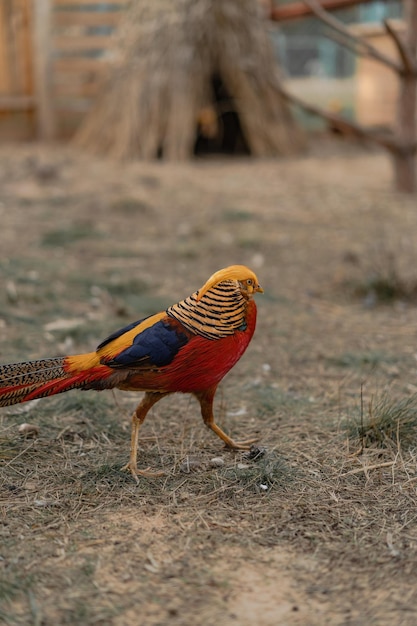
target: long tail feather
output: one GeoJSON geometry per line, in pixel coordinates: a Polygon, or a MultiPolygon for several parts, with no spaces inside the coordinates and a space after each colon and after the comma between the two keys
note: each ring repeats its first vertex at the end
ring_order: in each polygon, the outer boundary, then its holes
{"type": "Polygon", "coordinates": [[[99,381],[103,376],[103,368],[90,368],[84,371],[71,372],[66,365],[65,357],[43,359],[20,363],[0,365],[0,407],[7,406],[60,393],[76,388],[104,388],[108,385],[104,381],[99,381]]]}

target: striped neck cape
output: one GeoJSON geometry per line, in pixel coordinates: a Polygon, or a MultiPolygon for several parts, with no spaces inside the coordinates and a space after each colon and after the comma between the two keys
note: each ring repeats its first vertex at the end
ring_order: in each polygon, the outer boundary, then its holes
{"type": "Polygon", "coordinates": [[[208,290],[200,300],[198,300],[198,291],[179,303],[173,305],[167,309],[167,314],[178,321],[194,334],[200,335],[208,339],[218,339],[235,334],[236,330],[244,331],[246,327],[246,313],[247,301],[242,294],[237,282],[233,280],[225,280],[208,290]]]}

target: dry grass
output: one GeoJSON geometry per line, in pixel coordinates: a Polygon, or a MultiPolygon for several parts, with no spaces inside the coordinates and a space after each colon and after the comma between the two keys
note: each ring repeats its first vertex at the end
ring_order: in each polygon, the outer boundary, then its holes
{"type": "Polygon", "coordinates": [[[398,276],[407,281],[413,280],[414,254],[410,241],[417,219],[413,201],[391,193],[380,181],[387,165],[380,155],[324,155],[325,169],[317,158],[281,163],[202,163],[193,166],[169,167],[137,165],[121,167],[75,157],[70,153],[22,149],[0,153],[2,245],[0,309],[0,360],[4,361],[92,349],[109,331],[192,292],[214,269],[232,262],[242,262],[255,267],[266,292],[260,299],[258,332],[247,354],[223,383],[216,402],[220,424],[237,438],[259,435],[263,455],[224,452],[219,441],[202,426],[195,401],[183,395],[160,402],[143,427],[139,464],[165,470],[162,477],[135,482],[120,470],[128,455],[130,413],[137,400],[136,394],[76,392],[2,411],[0,431],[0,557],[0,618],[7,624],[138,624],[193,624],[222,624],[411,625],[416,621],[417,496],[415,313],[414,305],[398,299],[383,305],[359,301],[340,287],[359,275],[355,257],[371,266],[384,248],[381,224],[395,250],[398,276]],[[38,181],[30,166],[34,159],[57,163],[57,178],[48,183],[38,181]],[[24,439],[17,430],[22,421],[38,425],[39,437],[24,439]],[[380,246],[370,247],[369,240],[380,238],[380,246]]]}

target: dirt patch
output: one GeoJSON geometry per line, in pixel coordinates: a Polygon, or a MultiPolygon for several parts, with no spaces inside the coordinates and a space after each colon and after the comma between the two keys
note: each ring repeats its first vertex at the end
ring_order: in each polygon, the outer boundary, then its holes
{"type": "Polygon", "coordinates": [[[324,624],[324,605],[312,600],[297,581],[297,571],[300,567],[313,569],[312,565],[307,558],[303,560],[288,550],[268,550],[264,556],[265,561],[263,565],[249,563],[241,569],[233,581],[234,591],[233,596],[229,604],[231,623],[246,624],[257,623],[260,618],[265,626],[272,626],[278,623],[285,624],[324,624]]]}
{"type": "Polygon", "coordinates": [[[71,393],[0,412],[0,534],[0,618],[8,624],[113,624],[119,626],[171,624],[259,624],[353,626],[415,625],[417,617],[416,430],[415,418],[417,313],[415,304],[417,215],[414,199],[392,193],[389,163],[383,155],[327,145],[320,156],[284,161],[199,161],[187,165],[137,164],[121,165],[89,158],[59,147],[25,146],[0,149],[0,362],[90,351],[113,330],[182,299],[202,285],[212,272],[231,263],[244,263],[255,270],[266,293],[258,298],[258,327],[248,352],[221,385],[215,402],[219,424],[236,439],[257,437],[267,453],[255,459],[222,450],[221,442],[203,427],[195,401],[186,396],[169,397],[156,406],[141,430],[139,466],[164,470],[164,476],[136,483],[119,469],[128,459],[130,416],[139,396],[132,393],[71,393]],[[23,438],[18,429],[22,421],[37,426],[38,438],[23,438]],[[378,285],[403,286],[381,299],[378,285]]]}

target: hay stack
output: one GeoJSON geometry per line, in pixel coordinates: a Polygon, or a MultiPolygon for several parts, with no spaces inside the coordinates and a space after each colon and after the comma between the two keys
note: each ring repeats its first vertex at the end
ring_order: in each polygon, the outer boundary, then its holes
{"type": "Polygon", "coordinates": [[[190,158],[193,154],[201,112],[216,108],[213,80],[221,80],[230,97],[239,119],[245,140],[251,154],[264,157],[294,153],[300,145],[300,136],[287,104],[280,96],[277,87],[277,65],[267,31],[267,24],[257,0],[134,0],[127,11],[118,36],[116,61],[111,68],[103,90],[74,139],[79,147],[120,159],[153,159],[159,157],[172,161],[190,158]]]}

